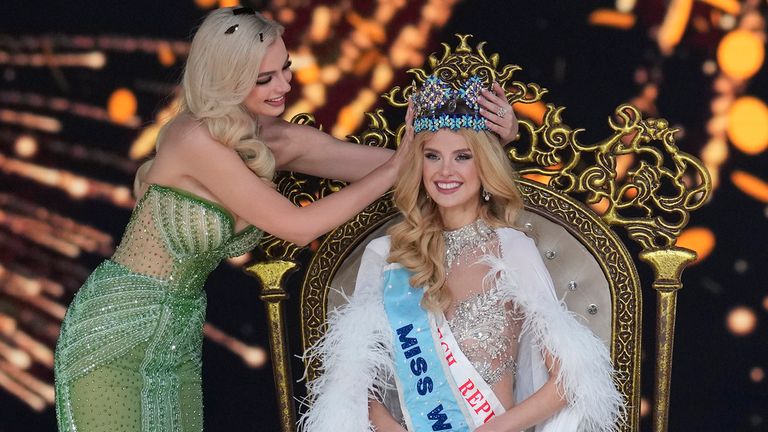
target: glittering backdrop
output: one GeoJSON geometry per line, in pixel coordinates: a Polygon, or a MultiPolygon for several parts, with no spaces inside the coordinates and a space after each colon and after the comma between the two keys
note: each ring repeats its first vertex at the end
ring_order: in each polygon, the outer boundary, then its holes
{"type": "MultiPolygon", "coordinates": [[[[453,42],[453,33],[473,33],[504,61],[522,65],[519,77],[550,88],[546,101],[566,106],[565,121],[587,129],[582,141],[601,138],[607,131],[607,117],[619,103],[631,101],[648,115],[664,117],[681,130],[679,146],[703,159],[717,185],[712,201],[695,215],[680,241],[700,253],[700,261],[684,273],[685,288],[680,293],[672,387],[670,431],[768,431],[767,361],[768,281],[763,267],[768,263],[768,162],[768,75],[764,69],[766,3],[755,0],[482,1],[335,1],[279,0],[243,2],[283,22],[295,72],[288,113],[313,112],[325,129],[340,137],[358,130],[363,120],[359,113],[383,104],[376,95],[405,79],[405,69],[423,64],[425,54],[437,50],[439,41],[453,42]]],[[[207,0],[74,2],[4,2],[0,8],[0,431],[53,431],[52,350],[66,306],[91,269],[114,250],[134,201],[129,188],[139,160],[151,151],[158,125],[175,106],[175,84],[188,49],[190,30],[209,9],[237,2],[207,0]]],[[[208,281],[209,307],[204,354],[204,386],[206,431],[278,430],[266,346],[265,318],[253,281],[239,270],[252,256],[243,256],[223,264],[208,281]]],[[[533,106],[518,113],[537,121],[544,108],[533,106]]],[[[644,346],[652,342],[652,315],[647,315],[644,346]]],[[[646,350],[644,370],[652,370],[652,352],[646,350]]],[[[650,391],[652,376],[645,374],[643,390],[650,391]]],[[[644,395],[644,416],[648,413],[650,393],[644,395]]]]}

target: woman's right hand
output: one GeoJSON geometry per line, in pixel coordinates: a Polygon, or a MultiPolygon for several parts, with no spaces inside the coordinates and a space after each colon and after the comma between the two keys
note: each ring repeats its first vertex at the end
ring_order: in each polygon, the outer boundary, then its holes
{"type": "Polygon", "coordinates": [[[391,159],[395,164],[396,168],[399,170],[400,166],[406,159],[415,136],[413,124],[414,118],[414,113],[413,102],[409,101],[405,119],[405,129],[396,151],[391,159]]]}

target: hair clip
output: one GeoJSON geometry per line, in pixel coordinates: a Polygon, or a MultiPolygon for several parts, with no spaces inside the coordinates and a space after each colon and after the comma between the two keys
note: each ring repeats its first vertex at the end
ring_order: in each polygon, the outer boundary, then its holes
{"type": "Polygon", "coordinates": [[[252,8],[248,7],[239,7],[232,10],[233,14],[233,15],[250,14],[255,14],[255,12],[252,8]]]}
{"type": "MultiPolygon", "coordinates": [[[[255,15],[256,13],[253,8],[247,7],[239,7],[231,10],[234,16],[246,14],[251,14],[255,15]]],[[[229,27],[225,32],[225,34],[232,34],[239,29],[239,24],[236,24],[229,27]]],[[[260,42],[264,42],[264,37],[263,33],[259,33],[260,42]]]]}

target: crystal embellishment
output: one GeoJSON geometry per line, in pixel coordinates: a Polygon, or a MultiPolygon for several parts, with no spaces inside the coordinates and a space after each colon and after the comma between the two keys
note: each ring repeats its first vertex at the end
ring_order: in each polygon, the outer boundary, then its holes
{"type": "Polygon", "coordinates": [[[475,222],[455,230],[443,231],[443,236],[446,248],[446,252],[444,262],[446,270],[449,273],[452,267],[459,262],[463,252],[477,250],[482,254],[487,254],[491,252],[488,246],[491,240],[496,240],[496,232],[481,219],[477,219],[475,222]]]}

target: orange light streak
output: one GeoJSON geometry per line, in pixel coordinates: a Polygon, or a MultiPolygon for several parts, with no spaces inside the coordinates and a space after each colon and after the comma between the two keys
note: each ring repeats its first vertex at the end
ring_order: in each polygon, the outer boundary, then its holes
{"type": "Polygon", "coordinates": [[[97,69],[102,69],[106,64],[106,57],[103,52],[78,53],[74,54],[63,54],[59,53],[55,54],[10,54],[0,50],[0,65],[5,64],[13,66],[30,67],[38,68],[43,67],[47,68],[54,67],[58,68],[69,67],[97,69]]]}
{"type": "Polygon", "coordinates": [[[670,55],[679,43],[686,29],[690,16],[693,4],[693,0],[672,0],[669,4],[665,17],[658,32],[657,42],[661,51],[664,55],[670,55]]]}
{"type": "Polygon", "coordinates": [[[81,251],[78,246],[51,235],[49,228],[46,224],[26,218],[16,216],[0,210],[0,225],[5,227],[15,234],[25,237],[40,245],[44,246],[70,258],[75,258],[79,256],[81,251]]]}
{"type": "Polygon", "coordinates": [[[622,12],[610,9],[599,9],[594,11],[589,15],[588,22],[593,25],[600,26],[612,27],[625,30],[630,29],[636,24],[636,18],[634,14],[622,12]]]}
{"type": "Polygon", "coordinates": [[[35,411],[40,412],[46,409],[46,403],[44,399],[29,390],[14,380],[4,372],[0,371],[0,386],[26,404],[35,411]]]}
{"type": "Polygon", "coordinates": [[[0,109],[0,121],[11,124],[19,125],[27,128],[40,130],[51,133],[57,133],[61,131],[61,122],[55,118],[26,112],[15,111],[7,109],[0,109]]]}
{"type": "Polygon", "coordinates": [[[71,219],[50,211],[43,207],[9,194],[0,193],[0,206],[10,214],[15,213],[14,217],[20,219],[22,224],[29,218],[29,224],[34,225],[34,229],[56,236],[88,252],[100,254],[104,256],[109,255],[113,252],[113,239],[111,235],[87,225],[81,224],[71,219]]]}
{"type": "MultiPolygon", "coordinates": [[[[0,171],[8,174],[12,174],[31,179],[45,185],[63,190],[76,198],[92,198],[106,200],[117,206],[130,209],[136,204],[132,198],[125,199],[126,194],[119,191],[127,188],[123,186],[114,185],[80,176],[67,171],[49,168],[12,158],[0,154],[0,171]],[[84,194],[80,188],[84,184],[88,187],[84,194]]],[[[130,189],[127,194],[130,198],[130,189]]]]}
{"type": "Polygon", "coordinates": [[[59,321],[63,320],[66,313],[66,307],[52,300],[42,296],[25,294],[25,287],[20,287],[13,285],[7,285],[4,287],[0,286],[5,293],[11,297],[13,297],[23,301],[26,303],[31,305],[53,317],[58,319],[59,321]]]}
{"type": "Polygon", "coordinates": [[[704,3],[706,3],[727,13],[734,15],[738,15],[741,11],[741,5],[738,1],[734,0],[698,0],[704,3]]]}
{"type": "Polygon", "coordinates": [[[204,324],[204,334],[210,340],[223,346],[242,358],[245,364],[252,368],[259,368],[263,367],[267,360],[267,353],[263,348],[256,346],[250,346],[235,338],[225,333],[210,323],[204,324]]]}
{"type": "Polygon", "coordinates": [[[736,186],[743,192],[749,196],[765,203],[768,203],[768,183],[755,176],[752,175],[744,171],[736,170],[731,175],[731,180],[735,186],[736,186]]]}
{"type": "MultiPolygon", "coordinates": [[[[142,38],[136,38],[120,36],[101,35],[97,37],[82,35],[35,36],[27,35],[22,36],[10,35],[3,35],[0,39],[0,46],[4,45],[11,48],[11,51],[41,51],[53,49],[58,50],[95,50],[125,52],[130,53],[141,52],[151,54],[157,54],[164,46],[168,46],[174,54],[186,56],[189,51],[189,41],[177,40],[142,38]]],[[[0,59],[3,54],[10,55],[4,51],[0,51],[0,59]]]]}
{"type": "Polygon", "coordinates": [[[11,346],[4,341],[0,339],[0,357],[4,358],[13,364],[22,369],[26,369],[30,367],[32,363],[30,355],[23,351],[15,348],[11,346]]]}
{"type": "Polygon", "coordinates": [[[54,365],[54,351],[48,347],[21,330],[15,330],[17,331],[8,337],[20,348],[24,349],[34,360],[50,369],[52,369],[54,365]]]}
{"type": "MultiPolygon", "coordinates": [[[[15,332],[17,328],[16,320],[4,314],[0,313],[0,334],[5,335],[9,335],[15,332]]],[[[0,268],[0,278],[2,278],[4,270],[0,268]]]]}
{"type": "Polygon", "coordinates": [[[22,370],[7,362],[0,361],[0,371],[6,374],[25,387],[39,396],[51,406],[55,401],[55,394],[54,387],[36,378],[27,372],[22,370]]]}
{"type": "MultiPolygon", "coordinates": [[[[114,124],[131,128],[138,127],[141,123],[141,119],[134,115],[135,110],[128,115],[124,114],[116,119],[111,118],[108,110],[102,107],[68,100],[68,99],[57,97],[50,97],[33,93],[26,93],[15,91],[0,91],[0,101],[9,104],[24,105],[39,109],[50,110],[71,114],[90,119],[114,124]]],[[[118,102],[122,102],[121,98],[118,102]]]]}

